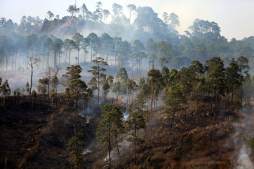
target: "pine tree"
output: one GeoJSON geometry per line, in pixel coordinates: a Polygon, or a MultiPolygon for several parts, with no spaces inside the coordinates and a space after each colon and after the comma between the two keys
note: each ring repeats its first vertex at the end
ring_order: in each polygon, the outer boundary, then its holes
{"type": "Polygon", "coordinates": [[[141,129],[145,128],[145,124],[144,113],[142,109],[143,108],[140,108],[138,104],[133,104],[135,105],[132,105],[128,121],[128,126],[131,131],[132,131],[131,134],[132,138],[131,141],[133,142],[134,146],[134,154],[135,164],[136,162],[136,149],[138,142],[141,139],[138,136],[138,130],[141,129]]]}
{"type": "Polygon", "coordinates": [[[118,144],[119,140],[118,139],[120,133],[122,133],[123,125],[123,115],[119,108],[113,105],[109,104],[102,106],[102,113],[100,121],[96,131],[97,137],[98,142],[106,149],[107,149],[108,159],[108,164],[110,169],[112,164],[111,161],[111,155],[112,147],[114,144],[115,143],[118,150],[119,152],[118,144]]]}
{"type": "Polygon", "coordinates": [[[69,153],[69,159],[71,163],[73,169],[78,169],[82,168],[84,164],[83,165],[83,160],[82,153],[84,146],[84,137],[82,133],[80,132],[78,133],[69,139],[67,146],[69,153]]]}
{"type": "Polygon", "coordinates": [[[158,96],[160,91],[161,91],[163,85],[163,81],[162,76],[160,71],[155,69],[151,69],[148,73],[148,83],[147,81],[149,89],[150,103],[151,110],[150,110],[152,113],[153,109],[154,107],[155,109],[156,100],[158,96]]]}
{"type": "Polygon", "coordinates": [[[93,76],[89,83],[89,84],[93,90],[97,90],[97,99],[98,105],[100,102],[100,90],[106,79],[106,73],[105,75],[106,69],[105,67],[108,65],[107,63],[103,58],[97,57],[94,61],[93,59],[93,64],[94,64],[88,72],[90,72],[93,76]]]}
{"type": "Polygon", "coordinates": [[[220,96],[223,96],[225,92],[225,73],[224,64],[220,57],[215,57],[207,61],[207,81],[208,89],[207,89],[210,93],[215,99],[218,104],[219,101],[220,96]]]}
{"type": "MultiPolygon", "coordinates": [[[[234,96],[238,93],[236,92],[240,93],[239,91],[242,84],[244,80],[244,78],[242,74],[241,73],[241,69],[240,67],[234,59],[233,59],[229,65],[226,69],[225,71],[226,85],[227,90],[226,88],[228,94],[231,94],[231,97],[230,102],[233,103],[234,101],[234,96]]],[[[240,96],[239,94],[238,96],[240,96]]]]}
{"type": "Polygon", "coordinates": [[[38,87],[36,88],[38,88],[38,92],[45,95],[45,94],[49,92],[48,89],[49,80],[46,76],[46,78],[43,78],[39,79],[38,83],[38,87]]]}
{"type": "Polygon", "coordinates": [[[81,81],[81,77],[82,67],[81,69],[80,65],[72,65],[69,67],[67,67],[67,71],[65,75],[64,76],[66,79],[66,95],[70,96],[69,97],[74,99],[76,103],[76,107],[78,103],[78,100],[82,97],[86,98],[89,96],[88,91],[88,89],[86,84],[82,79],[81,81]]]}

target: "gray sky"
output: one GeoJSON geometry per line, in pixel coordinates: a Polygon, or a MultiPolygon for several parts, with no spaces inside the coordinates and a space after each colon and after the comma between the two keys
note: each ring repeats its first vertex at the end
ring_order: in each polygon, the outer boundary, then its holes
{"type": "MultiPolygon", "coordinates": [[[[236,37],[238,39],[245,37],[254,35],[254,23],[252,20],[254,13],[253,6],[254,8],[254,0],[99,0],[103,3],[103,7],[110,9],[113,2],[115,2],[124,5],[131,3],[133,3],[139,6],[144,6],[144,5],[153,7],[156,12],[161,16],[162,12],[174,12],[179,15],[181,23],[179,30],[181,32],[187,29],[192,23],[195,18],[205,19],[217,22],[220,26],[222,30],[222,34],[228,38],[236,37]]],[[[48,10],[50,10],[54,13],[62,16],[67,14],[66,10],[69,4],[73,4],[76,0],[0,0],[0,17],[10,18],[18,22],[23,15],[27,15],[45,17],[48,10]]],[[[95,5],[96,0],[77,0],[77,4],[79,5],[85,2],[90,10],[93,10],[95,5]]]]}

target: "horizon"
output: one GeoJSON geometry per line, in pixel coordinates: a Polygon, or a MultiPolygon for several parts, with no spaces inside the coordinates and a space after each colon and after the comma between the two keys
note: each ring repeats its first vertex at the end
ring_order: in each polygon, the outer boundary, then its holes
{"type": "MultiPolygon", "coordinates": [[[[247,27],[245,23],[251,14],[254,14],[254,12],[251,8],[251,6],[254,6],[254,1],[248,0],[244,0],[240,2],[236,0],[230,1],[230,5],[228,5],[228,0],[208,0],[205,2],[198,0],[191,0],[191,2],[186,0],[173,0],[169,1],[165,0],[157,0],[159,1],[151,0],[138,0],[136,1],[132,0],[126,1],[128,0],[111,0],[106,2],[106,0],[101,0],[103,7],[111,10],[112,3],[118,3],[124,6],[124,7],[128,4],[132,3],[138,6],[148,6],[152,7],[159,16],[161,18],[163,12],[174,12],[179,16],[180,20],[180,25],[177,30],[181,33],[187,30],[192,24],[195,19],[202,19],[212,21],[218,23],[221,29],[221,34],[230,40],[231,38],[241,39],[252,36],[254,35],[254,24],[250,23],[247,27]],[[239,12],[233,12],[235,11],[241,11],[239,12]]],[[[55,14],[59,14],[61,18],[62,17],[69,14],[66,10],[69,5],[75,3],[75,0],[68,0],[56,1],[44,0],[43,4],[37,3],[40,1],[25,0],[21,1],[17,0],[3,0],[0,3],[0,16],[6,18],[11,19],[15,22],[19,23],[22,16],[38,16],[41,18],[46,18],[46,12],[50,10],[55,14]]],[[[81,4],[85,3],[89,10],[93,10],[97,1],[91,2],[92,1],[86,2],[82,0],[77,0],[77,6],[81,6],[81,4]]]]}

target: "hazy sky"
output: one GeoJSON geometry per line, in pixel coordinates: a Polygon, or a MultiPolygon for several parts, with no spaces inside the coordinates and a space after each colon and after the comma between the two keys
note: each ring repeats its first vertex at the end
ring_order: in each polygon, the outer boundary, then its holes
{"type": "MultiPolygon", "coordinates": [[[[248,36],[254,35],[254,23],[252,18],[254,15],[254,0],[99,0],[103,3],[103,7],[111,9],[112,2],[115,2],[124,5],[131,3],[133,3],[139,6],[144,6],[144,5],[153,7],[157,13],[161,16],[162,12],[174,12],[179,15],[181,23],[179,30],[180,32],[187,29],[192,23],[195,18],[205,19],[217,22],[220,26],[222,30],[222,34],[228,38],[236,37],[238,39],[248,36]]],[[[23,15],[41,16],[45,17],[48,10],[50,10],[54,13],[62,16],[67,14],[66,10],[69,4],[73,4],[76,0],[0,0],[0,17],[12,18],[14,20],[18,22],[23,15]]],[[[90,10],[93,10],[97,0],[77,0],[77,4],[79,5],[85,2],[90,10]]]]}

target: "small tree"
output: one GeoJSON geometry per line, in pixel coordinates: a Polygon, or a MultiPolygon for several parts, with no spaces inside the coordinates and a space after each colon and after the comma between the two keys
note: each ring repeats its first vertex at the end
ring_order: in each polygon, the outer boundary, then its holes
{"type": "Polygon", "coordinates": [[[154,107],[155,107],[157,96],[158,98],[159,93],[162,88],[163,84],[163,81],[162,76],[159,70],[153,69],[151,69],[148,73],[148,85],[149,89],[150,101],[151,112],[152,112],[154,107]]]}
{"type": "Polygon", "coordinates": [[[237,93],[237,92],[241,93],[239,91],[241,87],[244,80],[244,76],[241,74],[241,70],[240,67],[235,60],[232,60],[228,67],[226,68],[225,73],[226,83],[227,89],[227,93],[232,95],[231,96],[230,102],[233,103],[234,99],[234,97],[237,93]]]}
{"type": "Polygon", "coordinates": [[[113,142],[113,138],[115,141],[115,143],[118,149],[118,153],[119,152],[118,143],[118,137],[123,127],[123,115],[119,108],[113,105],[109,104],[102,106],[102,113],[100,121],[96,131],[97,136],[97,140],[101,145],[107,149],[108,157],[109,168],[111,168],[111,154],[113,142]]]}
{"type": "Polygon", "coordinates": [[[4,80],[6,81],[1,85],[1,91],[3,95],[4,96],[9,96],[11,94],[11,90],[9,85],[8,80],[4,80]]]}
{"type": "Polygon", "coordinates": [[[82,133],[77,133],[77,134],[69,139],[67,146],[69,153],[69,159],[72,165],[73,169],[78,169],[82,168],[83,164],[82,151],[83,151],[84,143],[84,138],[82,133]]]}
{"type": "Polygon", "coordinates": [[[50,21],[54,16],[53,12],[49,11],[48,10],[47,14],[49,18],[50,21]]]}
{"type": "Polygon", "coordinates": [[[49,80],[46,76],[46,78],[43,78],[39,79],[38,84],[38,92],[45,95],[48,91],[49,93],[48,88],[49,80]]]}
{"type": "Polygon", "coordinates": [[[25,88],[26,95],[27,94],[29,94],[30,88],[29,82],[27,82],[25,88]]]}
{"type": "Polygon", "coordinates": [[[93,59],[93,64],[94,64],[88,72],[89,72],[93,75],[92,79],[91,79],[89,84],[92,86],[92,89],[97,90],[97,97],[98,105],[100,102],[100,90],[102,83],[103,85],[106,79],[106,73],[105,75],[106,68],[104,67],[108,65],[106,61],[103,60],[105,59],[98,57],[94,60],[93,59]]]}
{"type": "Polygon", "coordinates": [[[121,94],[127,94],[128,86],[128,74],[126,69],[124,68],[120,68],[115,78],[115,82],[113,86],[113,93],[114,91],[117,95],[117,97],[121,94]]]}
{"type": "Polygon", "coordinates": [[[181,108],[182,104],[186,103],[185,102],[185,99],[183,91],[183,89],[182,85],[178,83],[179,84],[173,84],[172,86],[168,86],[166,89],[165,102],[165,106],[166,104],[167,108],[169,111],[174,113],[181,108]]]}
{"type": "Polygon", "coordinates": [[[57,89],[59,84],[59,80],[57,76],[57,72],[52,78],[51,81],[52,89],[52,93],[53,95],[57,95],[57,89]]]}
{"type": "Polygon", "coordinates": [[[207,61],[207,80],[208,90],[210,93],[215,99],[218,104],[220,96],[223,96],[225,92],[225,73],[224,64],[220,57],[215,57],[207,61]]]}
{"type": "Polygon", "coordinates": [[[79,8],[76,7],[76,5],[70,5],[67,10],[71,15],[72,19],[74,15],[74,14],[79,12],[79,8]]]}
{"type": "Polygon", "coordinates": [[[33,81],[34,67],[35,66],[38,64],[39,60],[38,58],[30,57],[28,63],[28,65],[30,69],[30,85],[29,94],[31,95],[33,85],[33,81]]]}
{"type": "Polygon", "coordinates": [[[108,76],[103,84],[103,87],[102,85],[104,100],[105,100],[110,90],[110,87],[113,83],[113,77],[112,76],[108,76]]]}
{"type": "Polygon", "coordinates": [[[128,121],[128,126],[131,131],[132,140],[134,145],[134,154],[135,164],[136,162],[136,149],[139,138],[138,139],[137,131],[140,129],[145,128],[145,120],[143,115],[143,111],[139,106],[138,104],[134,104],[131,109],[128,121]]]}
{"type": "Polygon", "coordinates": [[[131,100],[133,99],[129,99],[129,95],[130,97],[138,88],[138,86],[134,80],[130,79],[129,79],[127,83],[128,91],[127,90],[128,103],[132,101],[128,101],[131,100]]]}
{"type": "Polygon", "coordinates": [[[2,78],[0,76],[0,96],[2,93],[2,89],[3,91],[2,86],[2,78]]]}
{"type": "Polygon", "coordinates": [[[69,98],[73,98],[75,100],[76,106],[78,105],[78,101],[82,96],[86,97],[88,94],[88,89],[86,84],[82,79],[81,81],[81,77],[80,73],[82,72],[82,67],[81,69],[80,65],[72,65],[69,67],[67,67],[67,71],[65,75],[63,76],[65,77],[67,81],[66,82],[66,87],[67,85],[66,91],[67,93],[65,94],[71,97],[69,98]]]}
{"type": "Polygon", "coordinates": [[[80,62],[79,59],[80,61],[80,57],[79,54],[80,56],[80,51],[82,47],[82,42],[84,38],[80,33],[76,33],[73,37],[74,38],[72,38],[75,43],[75,46],[74,46],[76,49],[78,53],[77,60],[77,64],[81,63],[80,62]]]}

